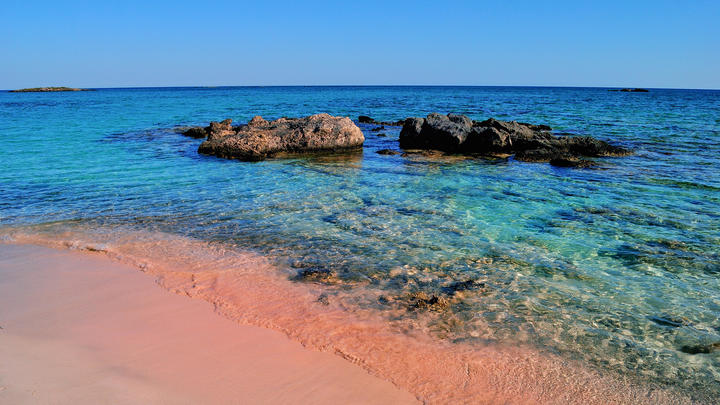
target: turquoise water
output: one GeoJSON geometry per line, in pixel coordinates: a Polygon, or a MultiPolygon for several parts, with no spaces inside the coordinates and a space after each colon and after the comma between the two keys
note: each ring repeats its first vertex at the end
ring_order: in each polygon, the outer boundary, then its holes
{"type": "Polygon", "coordinates": [[[422,322],[429,334],[454,342],[519,342],[654,384],[686,390],[700,400],[720,395],[720,352],[687,354],[720,341],[720,91],[653,90],[649,93],[622,93],[590,88],[445,87],[270,87],[266,88],[196,88],[110,89],[73,93],[0,93],[0,227],[56,226],[125,227],[173,233],[264,253],[292,274],[310,269],[333,274],[317,284],[351,308],[373,309],[394,322],[422,322]],[[274,118],[323,112],[354,117],[367,114],[379,120],[393,120],[437,111],[461,113],[476,119],[496,118],[551,125],[557,133],[589,135],[634,149],[632,157],[602,159],[599,169],[577,170],[506,160],[382,156],[374,151],[397,147],[398,128],[387,128],[382,138],[362,124],[367,139],[362,153],[247,163],[197,155],[199,142],[172,132],[175,125],[199,125],[229,117],[244,123],[255,115],[274,118]],[[412,296],[420,292],[446,300],[448,307],[415,308],[412,296]]]}

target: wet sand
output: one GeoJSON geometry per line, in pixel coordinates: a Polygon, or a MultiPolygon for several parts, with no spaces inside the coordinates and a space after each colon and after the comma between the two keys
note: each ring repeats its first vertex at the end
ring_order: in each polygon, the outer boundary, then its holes
{"type": "Polygon", "coordinates": [[[412,395],[332,354],[307,349],[278,332],[258,327],[239,324],[216,314],[209,303],[169,292],[154,283],[152,278],[132,267],[114,262],[105,257],[28,245],[0,245],[0,396],[0,404],[83,404],[308,403],[317,404],[334,403],[392,404],[417,403],[412,395]]]}

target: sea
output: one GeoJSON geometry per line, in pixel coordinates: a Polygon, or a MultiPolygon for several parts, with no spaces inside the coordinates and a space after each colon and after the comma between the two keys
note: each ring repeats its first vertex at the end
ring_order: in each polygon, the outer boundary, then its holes
{"type": "Polygon", "coordinates": [[[334,352],[432,403],[488,401],[574,401],[586,394],[600,402],[713,402],[720,398],[720,90],[649,89],[647,93],[615,92],[605,88],[520,87],[300,86],[262,87],[103,88],[92,91],[52,93],[0,93],[0,241],[7,243],[35,243],[105,255],[134,264],[168,289],[212,302],[219,313],[242,322],[274,328],[315,349],[334,352]],[[502,158],[376,154],[380,149],[398,149],[399,127],[357,123],[359,114],[389,122],[434,112],[464,114],[477,121],[492,118],[550,125],[558,136],[590,136],[634,150],[632,156],[599,158],[594,168],[574,169],[502,158]],[[366,136],[362,151],[244,162],[197,154],[201,141],[183,136],[180,129],[230,118],[238,125],[259,114],[267,119],[304,116],[319,113],[351,117],[366,136]]]}

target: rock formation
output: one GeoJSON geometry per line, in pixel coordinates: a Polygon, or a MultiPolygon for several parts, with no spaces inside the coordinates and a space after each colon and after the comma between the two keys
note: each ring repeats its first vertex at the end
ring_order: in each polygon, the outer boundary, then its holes
{"type": "MultiPolygon", "coordinates": [[[[201,153],[214,155],[219,157],[253,161],[261,160],[281,154],[346,151],[361,148],[364,141],[363,133],[348,117],[336,117],[325,114],[318,114],[303,118],[282,118],[269,122],[257,115],[247,125],[233,127],[230,119],[220,122],[213,122],[202,130],[207,138],[197,150],[201,153]]],[[[201,134],[197,127],[185,132],[190,136],[201,134]]]]}
{"type": "Polygon", "coordinates": [[[474,121],[466,116],[453,114],[445,115],[434,113],[424,118],[407,118],[399,136],[400,146],[405,149],[438,150],[446,153],[497,156],[515,155],[515,159],[532,162],[554,162],[557,166],[576,167],[588,167],[593,163],[579,157],[624,156],[630,154],[628,150],[588,136],[554,136],[548,126],[523,123],[512,121],[508,122],[496,120],[492,118],[484,121],[474,121]]]}

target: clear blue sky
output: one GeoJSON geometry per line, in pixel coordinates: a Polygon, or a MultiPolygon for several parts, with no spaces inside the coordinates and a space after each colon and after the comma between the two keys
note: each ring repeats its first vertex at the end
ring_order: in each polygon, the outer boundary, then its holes
{"type": "Polygon", "coordinates": [[[199,85],[367,84],[433,84],[666,87],[720,89],[720,0],[702,1],[579,1],[349,1],[172,1],[31,1],[0,0],[0,89],[48,85],[99,87],[199,85]]]}

